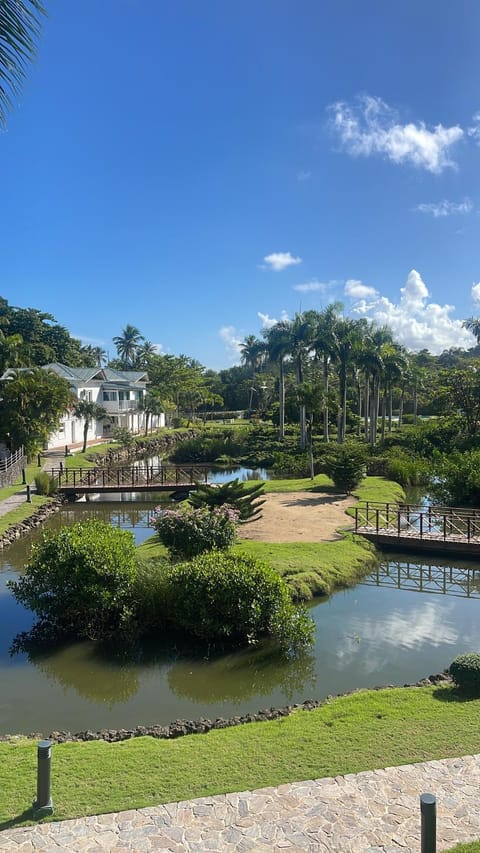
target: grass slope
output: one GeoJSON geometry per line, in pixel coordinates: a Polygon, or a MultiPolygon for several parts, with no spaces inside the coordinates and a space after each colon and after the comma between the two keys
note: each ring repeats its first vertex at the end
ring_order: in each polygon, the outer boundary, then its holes
{"type": "MultiPolygon", "coordinates": [[[[56,805],[55,820],[97,813],[103,813],[233,791],[238,791],[407,763],[450,757],[479,751],[480,700],[458,701],[452,687],[447,687],[401,688],[361,692],[336,699],[313,711],[299,711],[277,721],[251,724],[168,741],[140,738],[109,745],[103,742],[71,743],[54,746],[52,762],[52,794],[56,805]]],[[[31,740],[0,744],[0,829],[4,829],[17,819],[19,823],[30,820],[29,807],[35,787],[36,745],[31,740]]]]}

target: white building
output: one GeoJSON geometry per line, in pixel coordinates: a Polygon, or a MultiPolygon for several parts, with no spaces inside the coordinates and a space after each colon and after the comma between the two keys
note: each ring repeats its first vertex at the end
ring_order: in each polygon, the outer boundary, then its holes
{"type": "MultiPolygon", "coordinates": [[[[108,414],[108,419],[95,420],[90,424],[87,436],[87,441],[109,437],[115,427],[125,427],[135,434],[144,431],[146,415],[141,409],[141,402],[145,394],[148,377],[145,371],[119,371],[107,367],[85,368],[73,368],[56,362],[44,366],[45,370],[50,370],[69,382],[71,390],[77,399],[92,401],[103,407],[108,414]]],[[[63,416],[59,430],[50,436],[48,448],[62,447],[83,441],[84,419],[74,417],[73,408],[63,416]]],[[[154,430],[165,425],[165,414],[149,416],[149,429],[154,430]]]]}

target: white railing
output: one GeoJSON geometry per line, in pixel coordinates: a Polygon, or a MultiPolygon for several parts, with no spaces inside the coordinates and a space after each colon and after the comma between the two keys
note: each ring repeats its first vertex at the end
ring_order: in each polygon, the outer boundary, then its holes
{"type": "Polygon", "coordinates": [[[109,401],[103,401],[101,404],[106,411],[110,413],[116,413],[121,412],[134,411],[138,409],[138,401],[134,400],[111,400],[109,401]]]}
{"type": "Polygon", "coordinates": [[[24,450],[21,446],[15,453],[11,454],[5,458],[0,459],[0,473],[5,473],[17,463],[24,459],[24,450]]]}

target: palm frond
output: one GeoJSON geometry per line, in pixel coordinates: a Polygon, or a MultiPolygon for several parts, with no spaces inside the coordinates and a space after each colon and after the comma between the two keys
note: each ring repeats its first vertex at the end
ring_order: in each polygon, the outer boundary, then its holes
{"type": "Polygon", "coordinates": [[[6,115],[19,91],[26,74],[28,62],[32,60],[36,51],[36,44],[41,28],[40,23],[42,16],[46,14],[44,7],[38,0],[0,0],[0,125],[4,125],[6,121],[6,115]]]}

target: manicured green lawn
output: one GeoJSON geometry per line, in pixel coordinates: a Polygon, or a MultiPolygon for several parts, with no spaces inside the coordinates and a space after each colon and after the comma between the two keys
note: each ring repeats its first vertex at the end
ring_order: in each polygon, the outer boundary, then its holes
{"type": "Polygon", "coordinates": [[[0,536],[10,527],[27,519],[43,505],[47,503],[51,502],[51,498],[36,495],[32,495],[32,499],[31,503],[24,502],[16,509],[0,517],[0,536]]]}
{"type": "Polygon", "coordinates": [[[450,853],[480,853],[480,841],[475,841],[475,842],[460,844],[454,847],[455,848],[450,848],[450,853]]]}
{"type": "MultiPolygon", "coordinates": [[[[303,780],[479,752],[480,700],[457,701],[451,687],[425,687],[366,691],[335,699],[315,711],[299,711],[277,721],[250,724],[169,741],[140,738],[109,745],[103,742],[73,743],[54,746],[52,764],[52,793],[56,806],[55,819],[121,810],[231,791],[239,791],[303,780]]],[[[4,828],[30,806],[35,789],[36,744],[30,741],[0,744],[0,828],[4,828]]],[[[28,811],[21,819],[29,819],[28,811]]]]}

